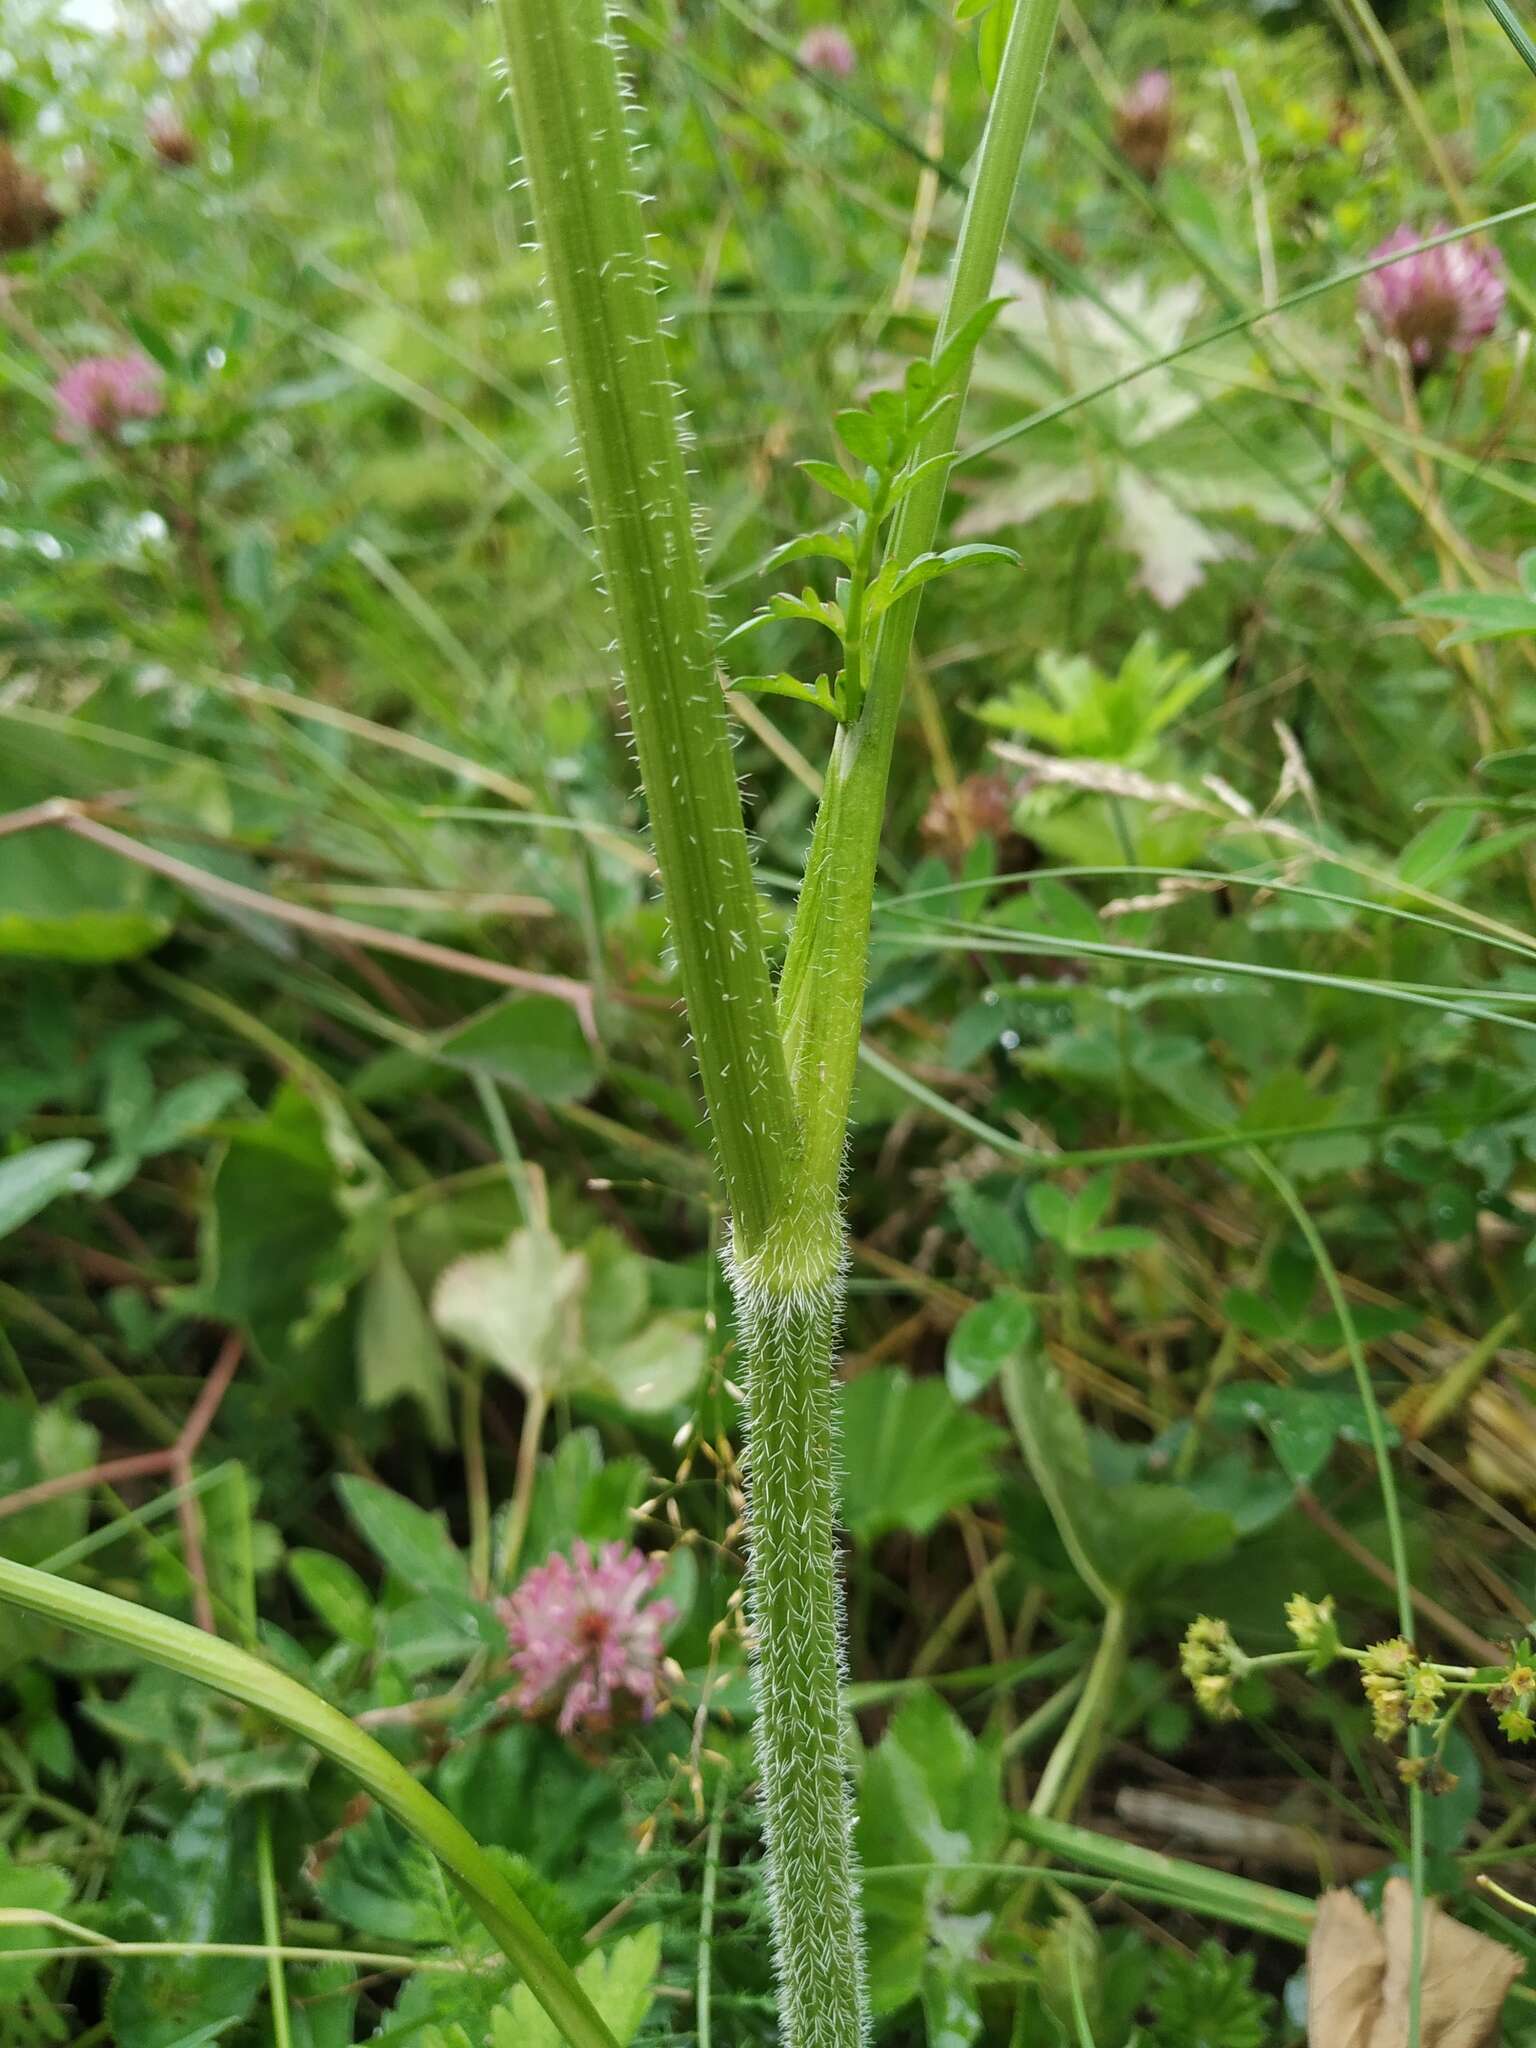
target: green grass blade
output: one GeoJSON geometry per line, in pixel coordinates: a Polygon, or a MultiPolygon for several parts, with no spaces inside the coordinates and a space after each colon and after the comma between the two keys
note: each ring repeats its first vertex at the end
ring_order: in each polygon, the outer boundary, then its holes
{"type": "Polygon", "coordinates": [[[188,1625],[116,1597],[0,1558],[0,1600],[50,1621],[120,1645],[160,1667],[216,1689],[265,1714],[349,1772],[445,1865],[495,1940],[573,2048],[615,2048],[614,2039],[572,1973],[503,1873],[461,1824],[378,1742],[291,1677],[243,1650],[188,1625]]]}

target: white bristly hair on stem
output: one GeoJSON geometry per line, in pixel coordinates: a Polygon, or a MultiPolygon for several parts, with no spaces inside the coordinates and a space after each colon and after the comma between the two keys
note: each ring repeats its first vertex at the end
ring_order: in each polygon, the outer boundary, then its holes
{"type": "MultiPolygon", "coordinates": [[[[626,698],[711,1127],[731,1213],[730,1275],[748,1387],[748,1532],[759,1761],[783,2048],[860,2048],[869,2023],[841,1701],[844,1631],[836,1533],[835,1357],[846,1255],[841,1180],[866,975],[875,861],[900,701],[918,608],[917,593],[892,604],[879,622],[862,703],[837,733],[781,985],[772,989],[715,651],[675,385],[671,381],[619,66],[617,26],[604,0],[500,0],[511,93],[626,698]]],[[[1017,0],[934,350],[936,356],[986,304],[1055,25],[1057,0],[1017,0]]],[[[935,415],[918,453],[930,466],[904,500],[889,547],[897,568],[931,548],[942,510],[959,402],[935,415]]]]}

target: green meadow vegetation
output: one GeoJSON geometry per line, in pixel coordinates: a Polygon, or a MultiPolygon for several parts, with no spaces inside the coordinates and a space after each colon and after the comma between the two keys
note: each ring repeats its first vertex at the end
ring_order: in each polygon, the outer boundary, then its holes
{"type": "Polygon", "coordinates": [[[1536,2048],[1536,395],[1536,16],[1516,0],[497,0],[10,0],[0,83],[0,2048],[663,2048],[1536,2048]]]}

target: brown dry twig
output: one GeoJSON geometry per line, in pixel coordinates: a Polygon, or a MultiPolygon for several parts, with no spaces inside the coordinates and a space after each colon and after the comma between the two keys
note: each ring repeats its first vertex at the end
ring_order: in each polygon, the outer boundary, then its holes
{"type": "Polygon", "coordinates": [[[512,988],[552,995],[572,1006],[590,1042],[598,1039],[590,985],[568,977],[518,968],[426,940],[348,919],[241,885],[143,843],[101,822],[92,812],[95,807],[67,798],[55,798],[0,816],[0,838],[31,829],[62,829],[188,890],[285,923],[332,942],[370,948],[512,988]]]}
{"type": "Polygon", "coordinates": [[[79,1472],[60,1475],[0,1498],[0,1520],[80,1491],[146,1477],[164,1476],[184,1494],[178,1505],[184,1563],[193,1586],[194,1613],[198,1626],[210,1634],[217,1633],[209,1589],[197,1502],[188,1490],[193,1474],[193,1460],[214,1419],[243,1354],[243,1340],[237,1333],[229,1334],[174,1442],[165,1448],[98,1463],[79,1472]]]}

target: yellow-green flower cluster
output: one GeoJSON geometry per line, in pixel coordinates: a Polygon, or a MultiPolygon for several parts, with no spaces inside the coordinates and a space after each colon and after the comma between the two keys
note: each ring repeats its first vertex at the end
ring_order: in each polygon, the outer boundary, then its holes
{"type": "Polygon", "coordinates": [[[1287,1624],[1299,1647],[1310,1653],[1307,1669],[1313,1673],[1320,1672],[1340,1656],[1342,1647],[1336,1621],[1334,1600],[1331,1595],[1315,1602],[1299,1592],[1287,1602],[1285,1610],[1287,1624]]]}
{"type": "Polygon", "coordinates": [[[1234,1659],[1239,1653],[1229,1625],[1223,1620],[1202,1616],[1191,1623],[1181,1645],[1180,1660],[1183,1673],[1193,1689],[1198,1704],[1214,1719],[1229,1720],[1240,1718],[1240,1710],[1232,1696],[1235,1683],[1234,1659]]]}
{"type": "Polygon", "coordinates": [[[1398,1635],[1367,1648],[1361,1662],[1361,1683],[1372,1710],[1375,1731],[1380,1740],[1391,1743],[1411,1724],[1428,1725],[1439,1719],[1446,1691],[1445,1680],[1433,1667],[1424,1665],[1406,1639],[1398,1635]]]}
{"type": "Polygon", "coordinates": [[[1501,1732],[1510,1740],[1521,1743],[1536,1739],[1536,1661],[1528,1647],[1516,1652],[1509,1667],[1501,1675],[1500,1681],[1489,1690],[1489,1705],[1496,1711],[1501,1732]]]}

